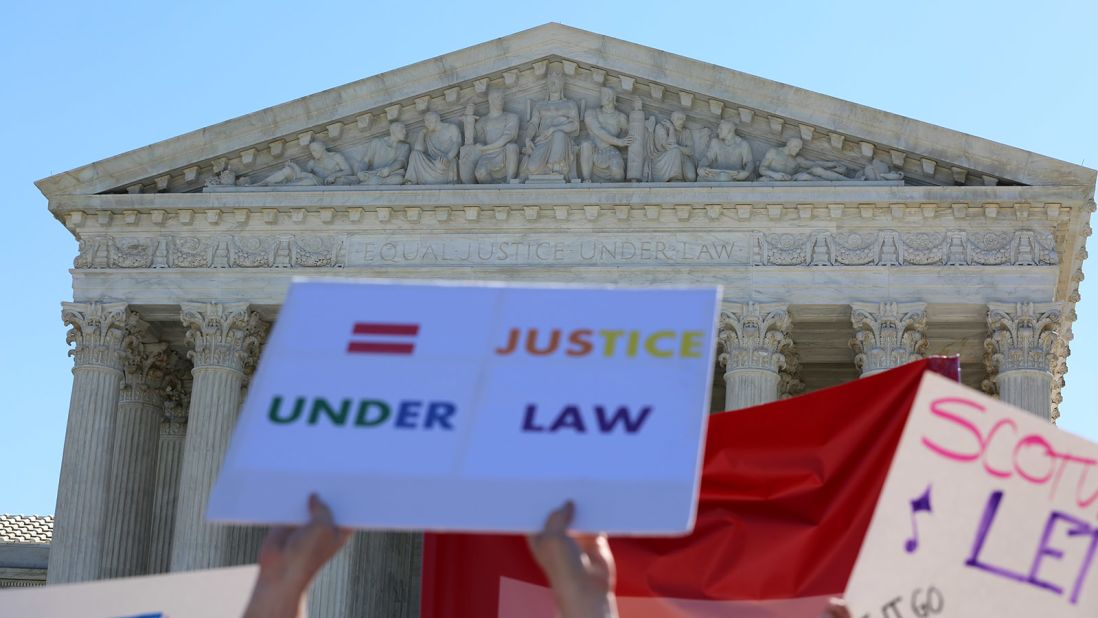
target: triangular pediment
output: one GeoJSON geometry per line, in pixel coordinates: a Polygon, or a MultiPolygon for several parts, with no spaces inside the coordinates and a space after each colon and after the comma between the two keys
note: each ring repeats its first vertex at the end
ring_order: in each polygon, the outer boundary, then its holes
{"type": "MultiPolygon", "coordinates": [[[[668,138],[654,127],[668,126],[675,111],[683,113],[675,137],[699,168],[723,121],[732,121],[750,148],[755,168],[746,182],[774,181],[757,170],[768,151],[796,138],[804,142],[801,158],[822,164],[836,174],[809,174],[800,180],[900,183],[922,185],[1033,185],[1094,186],[1095,171],[936,126],[650,48],[557,24],[548,24],[272,107],[41,180],[37,184],[47,197],[76,194],[182,192],[252,186],[274,178],[273,184],[292,184],[294,175],[280,170],[309,167],[311,142],[319,142],[353,168],[345,184],[359,184],[358,173],[371,166],[367,156],[376,140],[388,138],[393,122],[405,124],[410,149],[424,138],[424,118],[432,111],[452,126],[449,137],[465,144],[490,141],[477,133],[477,120],[489,115],[488,90],[503,92],[504,110],[520,119],[515,148],[522,149],[533,117],[547,97],[547,77],[559,73],[565,82],[563,98],[577,106],[581,126],[568,135],[575,160],[584,141],[598,142],[581,117],[599,108],[603,87],[616,93],[615,107],[623,124],[639,102],[649,142],[647,151],[616,147],[622,166],[635,165],[629,179],[656,182],[667,180],[666,170],[653,174],[658,149],[651,144],[668,138]]],[[[596,144],[586,155],[603,168],[614,167],[596,144]]],[[[635,125],[618,127],[621,136],[641,130],[638,115],[635,125]]],[[[430,169],[412,182],[439,182],[430,169]]],[[[522,182],[553,175],[538,173],[520,173],[522,182]]],[[[583,170],[562,173],[574,181],[583,170]]],[[[696,180],[728,181],[710,176],[696,180]]]]}

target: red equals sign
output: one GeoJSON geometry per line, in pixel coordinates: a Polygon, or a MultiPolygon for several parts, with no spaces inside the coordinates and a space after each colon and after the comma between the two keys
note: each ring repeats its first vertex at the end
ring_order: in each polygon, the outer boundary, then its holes
{"type": "Polygon", "coordinates": [[[362,337],[348,342],[347,353],[410,355],[414,351],[414,337],[418,335],[419,329],[419,324],[374,323],[370,322],[356,322],[353,327],[353,334],[362,337]]]}

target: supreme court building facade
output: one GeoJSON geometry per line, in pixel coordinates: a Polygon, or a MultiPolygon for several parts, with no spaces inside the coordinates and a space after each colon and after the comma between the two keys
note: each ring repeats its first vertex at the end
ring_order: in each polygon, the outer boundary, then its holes
{"type": "MultiPolygon", "coordinates": [[[[50,211],[80,241],[72,272],[73,298],[61,310],[74,346],[74,378],[48,574],[52,583],[239,564],[253,561],[263,530],[206,524],[204,506],[265,335],[292,276],[307,276],[724,286],[713,409],[736,409],[848,381],[930,354],[960,354],[963,381],[1052,421],[1056,417],[1093,205],[1095,171],[956,132],[690,59],[552,23],[263,110],[41,180],[50,211]]],[[[413,534],[360,533],[321,575],[309,605],[315,616],[418,615],[418,538],[413,534]]]]}

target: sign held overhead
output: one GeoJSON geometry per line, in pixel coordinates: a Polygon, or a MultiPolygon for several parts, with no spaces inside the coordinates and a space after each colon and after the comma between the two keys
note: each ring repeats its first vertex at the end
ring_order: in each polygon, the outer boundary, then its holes
{"type": "Polygon", "coordinates": [[[540,529],[546,513],[569,498],[578,504],[577,529],[628,534],[679,534],[692,528],[698,485],[697,478],[714,362],[714,334],[720,294],[718,288],[630,289],[601,287],[402,283],[373,281],[301,280],[292,285],[254,376],[233,439],[209,503],[209,518],[229,522],[291,523],[305,521],[306,495],[315,491],[330,503],[341,525],[372,528],[527,532],[540,529]]]}

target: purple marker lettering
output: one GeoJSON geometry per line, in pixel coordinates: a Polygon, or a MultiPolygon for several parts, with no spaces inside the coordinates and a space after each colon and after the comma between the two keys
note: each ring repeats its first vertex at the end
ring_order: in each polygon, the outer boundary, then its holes
{"type": "Polygon", "coordinates": [[[999,567],[981,562],[979,557],[1002,499],[1003,493],[1000,489],[990,494],[977,530],[971,554],[964,564],[970,567],[980,569],[999,576],[1018,581],[1025,582],[1026,578],[1024,575],[999,567]]]}

